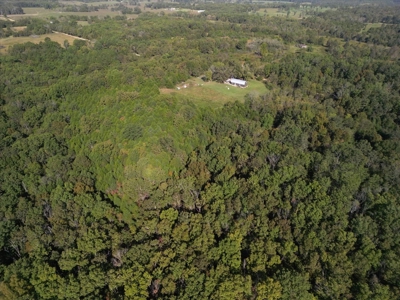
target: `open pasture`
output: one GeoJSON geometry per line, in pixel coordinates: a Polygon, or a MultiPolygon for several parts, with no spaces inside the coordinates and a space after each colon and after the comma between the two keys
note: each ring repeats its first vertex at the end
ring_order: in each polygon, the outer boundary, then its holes
{"type": "Polygon", "coordinates": [[[255,80],[248,80],[248,88],[241,88],[215,82],[205,82],[199,78],[194,79],[191,79],[184,83],[180,84],[174,89],[161,89],[161,93],[175,93],[183,96],[201,106],[206,107],[212,107],[217,108],[222,106],[226,103],[236,101],[243,102],[246,94],[253,93],[261,94],[266,93],[267,89],[263,83],[255,80]]]}
{"type": "Polygon", "coordinates": [[[89,6],[110,5],[112,5],[120,3],[120,1],[103,1],[93,2],[75,1],[60,1],[58,2],[64,5],[83,5],[85,4],[89,6]]]}
{"type": "Polygon", "coordinates": [[[263,8],[259,9],[256,13],[260,15],[272,17],[276,16],[279,17],[284,17],[296,19],[307,17],[315,13],[317,13],[333,9],[328,7],[312,6],[306,5],[302,5],[299,7],[291,7],[289,11],[284,9],[278,8],[263,8]]]}
{"type": "Polygon", "coordinates": [[[39,7],[38,8],[34,7],[35,8],[23,8],[25,13],[26,14],[14,15],[9,15],[9,19],[13,20],[17,20],[28,17],[33,17],[44,18],[44,19],[53,17],[57,18],[61,16],[71,15],[82,16],[96,16],[100,17],[109,16],[113,17],[122,14],[118,11],[111,11],[111,9],[99,9],[98,11],[88,12],[66,12],[59,8],[53,9],[47,9],[39,7]]]}
{"type": "Polygon", "coordinates": [[[16,32],[24,31],[27,27],[28,26],[14,26],[16,27],[12,27],[11,29],[16,32]]]}
{"type": "Polygon", "coordinates": [[[14,46],[12,45],[19,44],[29,42],[35,43],[37,44],[44,41],[47,37],[63,46],[64,45],[64,41],[66,40],[71,44],[73,43],[76,38],[75,38],[71,36],[60,33],[49,33],[51,34],[46,34],[35,37],[30,36],[28,37],[12,37],[4,38],[0,39],[0,46],[2,46],[0,49],[0,53],[5,53],[9,47],[14,46]]]}
{"type": "Polygon", "coordinates": [[[378,28],[382,27],[383,23],[367,23],[363,29],[362,28],[361,32],[367,32],[369,29],[374,28],[378,28]]]}

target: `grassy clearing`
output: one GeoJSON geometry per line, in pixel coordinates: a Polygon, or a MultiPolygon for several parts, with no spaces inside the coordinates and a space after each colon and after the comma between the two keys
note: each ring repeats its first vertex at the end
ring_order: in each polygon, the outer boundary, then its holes
{"type": "Polygon", "coordinates": [[[367,32],[369,29],[374,28],[378,28],[382,27],[383,23],[369,23],[367,24],[366,24],[365,28],[364,28],[359,32],[367,32]]]}
{"type": "Polygon", "coordinates": [[[306,6],[304,5],[299,8],[291,7],[289,13],[285,10],[278,8],[264,8],[257,10],[257,14],[270,17],[275,16],[282,17],[286,17],[294,19],[297,19],[310,16],[312,13],[317,12],[323,12],[328,10],[332,10],[333,9],[328,7],[310,6],[306,6]]]}
{"type": "Polygon", "coordinates": [[[81,5],[85,4],[89,6],[109,5],[119,4],[121,2],[119,1],[106,1],[90,2],[86,3],[82,1],[59,1],[59,3],[66,5],[81,5]]]}
{"type": "Polygon", "coordinates": [[[286,16],[286,12],[283,11],[278,8],[262,8],[257,11],[257,14],[262,15],[271,16],[279,16],[281,17],[286,16]]]}
{"type": "Polygon", "coordinates": [[[28,26],[17,26],[19,27],[15,26],[17,27],[12,27],[11,29],[16,32],[24,31],[27,27],[28,26]]]}
{"type": "MultiPolygon", "coordinates": [[[[141,2],[140,7],[143,12],[149,12],[157,14],[163,13],[161,14],[174,14],[180,12],[185,12],[191,14],[195,14],[195,15],[199,14],[197,10],[188,9],[184,8],[176,8],[173,10],[166,8],[155,9],[146,7],[146,3],[142,3],[141,2]]],[[[135,7],[133,6],[127,6],[133,8],[135,7]]]]}
{"type": "Polygon", "coordinates": [[[326,52],[326,47],[317,45],[307,45],[311,48],[309,49],[301,49],[296,45],[290,45],[288,51],[290,53],[291,53],[310,52],[316,54],[321,54],[326,52]]]}
{"type": "Polygon", "coordinates": [[[305,12],[301,11],[302,10],[293,9],[292,8],[288,15],[288,12],[283,10],[282,10],[278,8],[262,8],[257,11],[257,14],[264,16],[273,17],[275,16],[280,17],[286,17],[294,19],[298,19],[304,17],[305,17],[305,12]]]}
{"type": "MultiPolygon", "coordinates": [[[[51,9],[47,9],[40,7],[24,7],[23,9],[25,13],[17,15],[10,15],[8,19],[12,21],[19,20],[23,18],[34,17],[46,19],[51,18],[58,18],[62,16],[68,16],[72,15],[93,17],[96,16],[101,18],[107,16],[114,17],[123,14],[119,11],[111,11],[115,4],[121,3],[117,1],[112,1],[108,2],[100,1],[102,2],[97,2],[85,3],[89,6],[101,5],[104,4],[109,7],[106,9],[99,9],[98,11],[86,12],[66,12],[59,8],[51,9]]],[[[163,12],[165,14],[175,13],[181,11],[197,14],[197,10],[183,9],[178,9],[171,11],[164,9],[150,9],[145,7],[145,3],[144,2],[139,5],[143,12],[149,11],[153,13],[159,13],[163,12]]],[[[85,4],[84,2],[76,1],[70,2],[62,2],[66,5],[80,5],[85,4]]],[[[130,20],[139,16],[135,14],[127,14],[127,16],[130,20]]],[[[128,7],[133,9],[135,7],[130,5],[125,5],[128,7]]],[[[88,23],[78,23],[84,26],[88,23]]],[[[0,16],[0,19],[8,20],[5,18],[0,16]]]]}
{"type": "Polygon", "coordinates": [[[259,4],[266,3],[285,3],[292,4],[292,2],[288,1],[266,1],[260,0],[258,1],[252,1],[252,3],[261,3],[259,4]]]}
{"type": "Polygon", "coordinates": [[[71,45],[75,39],[74,37],[58,33],[52,33],[50,34],[41,35],[35,38],[33,37],[11,37],[0,39],[0,46],[1,46],[5,47],[0,49],[0,53],[6,53],[8,48],[16,44],[24,43],[29,42],[35,43],[37,44],[44,41],[46,37],[48,37],[53,41],[57,42],[61,45],[63,46],[65,40],[67,40],[71,45]]]}
{"type": "Polygon", "coordinates": [[[53,9],[48,9],[37,7],[39,8],[33,7],[35,8],[23,8],[25,13],[20,15],[10,15],[10,18],[14,20],[19,20],[19,19],[28,17],[49,18],[53,17],[57,18],[61,16],[71,15],[82,16],[96,16],[100,17],[109,16],[113,17],[122,14],[117,11],[111,11],[111,9],[99,9],[98,11],[88,12],[62,12],[59,8],[53,9]]]}
{"type": "Polygon", "coordinates": [[[202,107],[209,107],[218,108],[226,104],[224,103],[238,101],[243,102],[246,94],[253,93],[263,94],[267,90],[263,83],[255,80],[248,80],[248,88],[240,88],[215,82],[203,82],[200,78],[196,78],[179,85],[180,90],[176,89],[161,89],[161,93],[167,94],[170,93],[175,93],[189,99],[202,107]],[[188,86],[184,89],[184,85],[188,86]]]}
{"type": "Polygon", "coordinates": [[[87,21],[77,21],[78,25],[85,26],[89,25],[89,22],[87,21]]]}

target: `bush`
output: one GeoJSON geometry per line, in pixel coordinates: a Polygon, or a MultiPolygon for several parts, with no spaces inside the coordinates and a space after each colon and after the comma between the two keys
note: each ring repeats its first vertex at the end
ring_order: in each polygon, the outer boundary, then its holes
{"type": "Polygon", "coordinates": [[[134,124],[130,124],[124,129],[123,134],[124,138],[132,140],[135,140],[143,136],[143,129],[140,125],[134,124]]]}

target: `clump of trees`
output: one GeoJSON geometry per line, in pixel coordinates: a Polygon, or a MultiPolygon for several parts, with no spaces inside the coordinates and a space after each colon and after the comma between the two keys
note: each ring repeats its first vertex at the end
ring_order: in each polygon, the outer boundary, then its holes
{"type": "Polygon", "coordinates": [[[21,6],[19,5],[15,5],[14,3],[6,2],[0,2],[0,15],[5,16],[15,14],[23,14],[24,12],[21,6]]]}

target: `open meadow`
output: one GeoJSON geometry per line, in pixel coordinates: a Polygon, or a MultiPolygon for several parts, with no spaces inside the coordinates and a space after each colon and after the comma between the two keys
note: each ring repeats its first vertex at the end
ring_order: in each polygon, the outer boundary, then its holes
{"type": "Polygon", "coordinates": [[[383,23],[377,22],[379,23],[367,23],[364,28],[360,31],[360,33],[365,32],[367,32],[369,29],[374,28],[379,28],[383,26],[383,23]]]}
{"type": "Polygon", "coordinates": [[[89,6],[107,5],[111,5],[118,4],[121,2],[119,1],[107,1],[89,2],[89,3],[82,1],[59,1],[60,4],[69,5],[83,5],[85,4],[89,6]]]}
{"type": "Polygon", "coordinates": [[[47,37],[63,46],[65,40],[66,40],[71,44],[73,43],[76,38],[72,36],[61,33],[49,33],[51,34],[46,34],[33,37],[34,36],[22,37],[12,37],[4,38],[0,39],[0,53],[6,53],[9,47],[14,46],[12,45],[19,44],[29,42],[35,43],[37,44],[44,41],[47,37]]]}
{"type": "Polygon", "coordinates": [[[244,96],[250,93],[261,94],[266,93],[266,88],[264,84],[256,80],[248,80],[248,88],[240,88],[221,83],[214,82],[205,82],[200,78],[195,78],[187,81],[187,82],[180,84],[174,89],[160,89],[161,93],[175,93],[189,99],[202,107],[212,107],[217,108],[222,106],[226,103],[235,101],[244,102],[244,96]]]}
{"type": "Polygon", "coordinates": [[[113,17],[122,14],[118,11],[113,11],[109,8],[110,9],[99,9],[98,11],[86,12],[66,12],[59,8],[53,9],[47,9],[40,7],[28,7],[24,9],[25,14],[15,15],[11,15],[7,17],[11,20],[19,20],[19,19],[28,17],[49,18],[53,17],[57,18],[61,16],[71,15],[82,16],[96,16],[100,17],[109,16],[113,17]]]}
{"type": "Polygon", "coordinates": [[[299,7],[291,7],[290,10],[283,9],[279,8],[263,8],[259,9],[256,13],[263,16],[267,16],[271,17],[275,16],[280,17],[285,17],[289,18],[296,19],[307,17],[311,15],[316,12],[317,13],[333,9],[333,8],[326,7],[314,6],[303,5],[299,7]]]}

